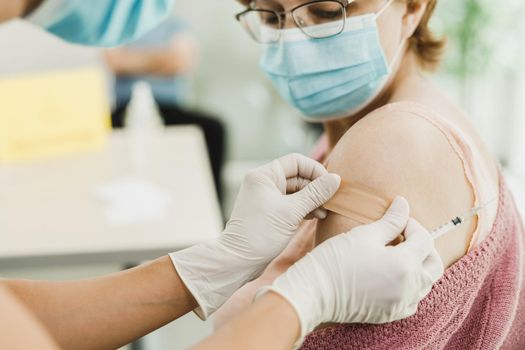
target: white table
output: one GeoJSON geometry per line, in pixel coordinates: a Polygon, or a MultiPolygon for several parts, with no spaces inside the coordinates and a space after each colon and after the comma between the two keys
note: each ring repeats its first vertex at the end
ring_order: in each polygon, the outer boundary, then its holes
{"type": "Polygon", "coordinates": [[[106,148],[100,152],[63,157],[25,164],[0,166],[0,268],[97,263],[134,263],[156,257],[216,237],[220,232],[222,221],[214,187],[203,136],[199,129],[189,126],[169,128],[157,136],[148,148],[145,167],[138,171],[130,155],[131,141],[130,135],[125,130],[112,134],[106,148]],[[138,223],[116,224],[108,219],[108,204],[100,196],[100,188],[109,184],[116,184],[129,177],[152,185],[169,197],[168,215],[138,223]]]}

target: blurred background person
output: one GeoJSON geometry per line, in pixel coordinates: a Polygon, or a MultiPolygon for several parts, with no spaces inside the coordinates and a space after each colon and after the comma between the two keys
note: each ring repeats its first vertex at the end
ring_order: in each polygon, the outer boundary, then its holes
{"type": "Polygon", "coordinates": [[[191,88],[188,77],[196,66],[198,59],[197,45],[191,34],[188,26],[181,20],[175,17],[170,17],[159,26],[151,31],[147,35],[132,43],[122,47],[105,50],[103,54],[105,61],[115,76],[115,107],[112,113],[112,128],[121,128],[125,125],[126,111],[131,98],[134,84],[139,81],[145,81],[151,86],[154,98],[159,108],[159,112],[166,126],[181,125],[196,125],[200,127],[204,134],[206,141],[218,197],[222,200],[222,184],[221,173],[224,162],[225,129],[223,123],[216,118],[184,107],[191,97],[191,88]]]}

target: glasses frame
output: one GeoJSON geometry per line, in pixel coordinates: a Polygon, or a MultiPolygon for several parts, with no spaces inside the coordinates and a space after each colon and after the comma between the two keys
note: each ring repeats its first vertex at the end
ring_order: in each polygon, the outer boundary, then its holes
{"type": "MultiPolygon", "coordinates": [[[[247,9],[235,15],[236,20],[242,24],[242,19],[246,14],[254,11],[274,14],[278,19],[278,30],[282,30],[286,21],[286,16],[290,14],[296,27],[300,29],[306,36],[312,39],[323,39],[333,37],[339,35],[345,30],[347,11],[348,6],[355,0],[313,0],[297,6],[286,11],[277,11],[265,9],[261,9],[253,8],[251,3],[247,9]],[[339,32],[323,37],[315,37],[308,34],[295,17],[294,12],[304,7],[306,7],[316,3],[320,3],[323,2],[328,2],[337,3],[342,6],[343,16],[343,24],[341,29],[339,32]]],[[[250,36],[257,42],[262,43],[253,35],[252,31],[246,28],[250,36]]],[[[274,43],[280,41],[281,34],[279,31],[279,37],[272,41],[263,43],[274,43]]]]}

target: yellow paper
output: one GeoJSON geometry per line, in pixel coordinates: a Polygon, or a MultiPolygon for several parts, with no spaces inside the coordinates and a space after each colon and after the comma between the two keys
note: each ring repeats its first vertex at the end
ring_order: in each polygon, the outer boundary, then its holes
{"type": "Polygon", "coordinates": [[[19,76],[0,80],[0,162],[5,163],[26,160],[32,160],[61,155],[101,149],[104,145],[110,130],[110,111],[103,72],[95,68],[19,76]]]}

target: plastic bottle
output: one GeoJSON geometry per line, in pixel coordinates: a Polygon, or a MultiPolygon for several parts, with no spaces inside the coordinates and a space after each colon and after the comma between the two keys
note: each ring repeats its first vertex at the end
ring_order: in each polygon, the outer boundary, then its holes
{"type": "Polygon", "coordinates": [[[155,101],[151,87],[147,82],[140,81],[135,83],[132,89],[132,96],[127,108],[125,120],[125,129],[129,136],[130,142],[131,159],[134,169],[141,172],[147,165],[148,154],[152,151],[152,144],[164,128],[162,119],[159,113],[158,107],[155,101]]]}

